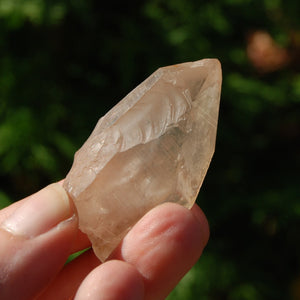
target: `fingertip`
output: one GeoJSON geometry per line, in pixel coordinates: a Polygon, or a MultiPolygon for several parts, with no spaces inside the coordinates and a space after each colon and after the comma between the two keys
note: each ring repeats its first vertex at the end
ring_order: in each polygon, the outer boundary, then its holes
{"type": "Polygon", "coordinates": [[[2,278],[3,287],[0,297],[7,294],[7,299],[19,299],[21,294],[24,299],[33,298],[38,293],[52,280],[63,266],[70,252],[70,248],[76,236],[78,229],[78,221],[66,192],[59,184],[53,184],[46,187],[40,191],[28,197],[14,208],[9,210],[7,216],[0,225],[0,250],[1,254],[0,265],[0,278],[2,278]]]}
{"type": "Polygon", "coordinates": [[[27,198],[28,199],[1,223],[1,228],[9,232],[15,236],[21,236],[30,239],[38,236],[50,230],[62,222],[72,217],[75,219],[75,213],[73,205],[66,191],[59,184],[56,183],[49,185],[43,189],[27,198]]]}
{"type": "Polygon", "coordinates": [[[115,260],[111,260],[94,269],[85,279],[82,283],[75,297],[75,300],[91,300],[102,299],[117,300],[121,299],[140,300],[144,299],[144,286],[142,277],[136,269],[127,262],[115,260]]]}
{"type": "Polygon", "coordinates": [[[201,232],[202,230],[202,236],[203,246],[204,248],[207,244],[209,239],[210,233],[209,223],[204,213],[200,207],[195,203],[191,209],[192,214],[193,214],[196,219],[200,224],[201,232]]]}
{"type": "Polygon", "coordinates": [[[197,207],[192,209],[192,211],[174,203],[165,203],[155,208],[146,214],[131,230],[124,239],[114,257],[119,259],[123,259],[131,264],[140,272],[144,279],[145,289],[145,299],[164,299],[186,273],[196,262],[199,258],[207,242],[209,230],[207,221],[202,211],[197,207]]]}

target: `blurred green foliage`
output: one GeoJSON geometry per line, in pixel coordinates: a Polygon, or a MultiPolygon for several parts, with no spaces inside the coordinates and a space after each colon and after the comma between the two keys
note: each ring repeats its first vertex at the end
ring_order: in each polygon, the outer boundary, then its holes
{"type": "MultiPolygon", "coordinates": [[[[102,115],[147,76],[160,66],[209,57],[218,57],[222,64],[224,76],[216,152],[197,201],[208,216],[211,228],[211,238],[203,256],[172,293],[168,299],[250,300],[265,299],[300,299],[300,227],[299,170],[300,67],[299,60],[300,38],[300,2],[296,0],[227,0],[205,1],[164,0],[132,1],[117,5],[112,1],[104,4],[95,0],[0,0],[0,208],[21,198],[53,181],[64,177],[71,165],[73,155],[90,133],[98,118],[102,115]],[[271,70],[261,70],[251,59],[248,51],[252,33],[261,30],[268,32],[280,49],[285,49],[288,58],[285,64],[271,70]]],[[[267,64],[267,55],[261,58],[260,64],[267,64]]]]}

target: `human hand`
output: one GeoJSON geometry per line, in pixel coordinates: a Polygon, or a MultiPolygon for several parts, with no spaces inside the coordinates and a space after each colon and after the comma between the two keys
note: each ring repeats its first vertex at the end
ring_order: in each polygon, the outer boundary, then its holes
{"type": "Polygon", "coordinates": [[[101,264],[90,249],[68,264],[64,264],[70,254],[89,247],[90,243],[86,236],[78,230],[78,222],[75,208],[60,183],[55,183],[28,197],[0,211],[0,299],[5,300],[41,299],[45,300],[50,299],[60,300],[65,299],[85,300],[100,299],[112,300],[127,299],[164,299],[189,269],[193,266],[200,256],[207,242],[209,234],[208,223],[203,213],[197,205],[190,210],[176,204],[168,203],[158,206],[146,214],[129,232],[107,262],[101,264]]]}

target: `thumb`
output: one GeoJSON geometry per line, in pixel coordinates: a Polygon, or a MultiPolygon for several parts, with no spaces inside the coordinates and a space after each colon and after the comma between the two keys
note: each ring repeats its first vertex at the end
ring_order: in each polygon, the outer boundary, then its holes
{"type": "Polygon", "coordinates": [[[31,299],[41,292],[55,276],[63,266],[68,256],[77,232],[77,218],[74,212],[73,206],[69,199],[68,195],[59,183],[55,183],[48,186],[35,194],[21,201],[15,210],[9,208],[4,213],[0,212],[4,220],[0,227],[0,299],[31,299]],[[13,211],[10,215],[9,211],[13,211]]]}

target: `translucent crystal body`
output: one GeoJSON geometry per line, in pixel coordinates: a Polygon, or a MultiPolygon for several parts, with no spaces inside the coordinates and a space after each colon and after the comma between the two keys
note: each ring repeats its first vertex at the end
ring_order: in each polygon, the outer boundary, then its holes
{"type": "Polygon", "coordinates": [[[131,227],[150,209],[164,202],[176,202],[190,209],[194,203],[214,153],[222,77],[220,63],[215,59],[206,59],[198,61],[160,68],[136,88],[99,120],[90,137],[76,154],[72,168],[66,178],[64,186],[74,202],[78,212],[80,229],[89,236],[96,254],[102,261],[106,259],[131,227]]]}

